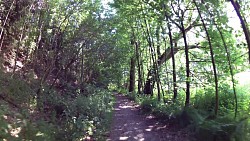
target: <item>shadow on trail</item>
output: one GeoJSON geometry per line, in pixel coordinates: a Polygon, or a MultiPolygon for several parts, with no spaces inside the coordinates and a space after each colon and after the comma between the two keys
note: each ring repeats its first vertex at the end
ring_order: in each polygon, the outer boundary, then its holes
{"type": "Polygon", "coordinates": [[[139,111],[139,106],[137,105],[132,101],[131,101],[126,97],[120,94],[117,94],[116,97],[117,100],[114,109],[113,121],[109,139],[107,140],[110,141],[120,141],[124,140],[131,141],[179,141],[179,140],[183,141],[187,141],[187,139],[180,138],[178,135],[178,132],[172,132],[174,131],[169,132],[169,128],[174,128],[167,124],[163,125],[163,124],[157,121],[153,116],[149,116],[141,115],[139,111]]]}

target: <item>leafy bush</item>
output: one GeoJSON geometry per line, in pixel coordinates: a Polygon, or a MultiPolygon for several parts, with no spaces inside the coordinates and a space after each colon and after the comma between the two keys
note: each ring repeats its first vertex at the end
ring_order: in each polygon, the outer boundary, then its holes
{"type": "Polygon", "coordinates": [[[92,89],[92,90],[87,91],[89,92],[93,92],[95,93],[88,95],[90,96],[84,96],[86,95],[79,96],[67,105],[65,111],[64,111],[66,118],[62,129],[66,129],[67,130],[62,130],[58,133],[57,137],[58,141],[60,139],[64,139],[66,138],[70,140],[80,140],[84,139],[89,136],[91,136],[96,139],[101,138],[105,135],[109,124],[110,124],[112,108],[113,104],[113,98],[111,94],[103,89],[94,88],[99,90],[93,90],[93,86],[88,88],[92,89]]]}
{"type": "Polygon", "coordinates": [[[212,88],[205,88],[207,89],[202,89],[198,90],[193,99],[194,99],[194,100],[193,104],[195,108],[207,111],[211,111],[210,112],[214,110],[215,100],[213,93],[214,95],[214,89],[212,88]]]}
{"type": "Polygon", "coordinates": [[[221,141],[248,141],[250,136],[250,128],[249,119],[245,119],[237,122],[229,117],[233,117],[231,116],[227,116],[225,117],[218,117],[217,119],[213,120],[207,120],[203,122],[203,123],[196,127],[196,131],[195,134],[197,139],[200,140],[208,141],[212,140],[221,141]]]}
{"type": "Polygon", "coordinates": [[[159,102],[155,99],[153,99],[150,97],[144,96],[146,97],[140,97],[140,102],[141,108],[144,110],[142,111],[149,112],[153,111],[154,107],[155,109],[158,103],[159,102]]]}
{"type": "Polygon", "coordinates": [[[4,139],[11,140],[35,140],[39,141],[48,140],[83,140],[90,136],[96,140],[103,139],[110,125],[114,100],[112,94],[107,91],[108,90],[98,88],[92,85],[86,85],[83,91],[81,91],[69,85],[65,85],[65,88],[61,91],[51,89],[45,84],[41,93],[40,103],[42,103],[40,111],[34,108],[38,102],[36,100],[35,91],[38,85],[28,83],[18,78],[13,79],[7,74],[0,73],[0,91],[1,97],[7,98],[0,101],[0,140],[4,139]],[[11,108],[13,107],[12,103],[19,106],[17,108],[11,108]],[[15,136],[11,131],[16,131],[15,136]]]}
{"type": "Polygon", "coordinates": [[[250,116],[249,110],[250,106],[249,87],[242,86],[238,86],[237,89],[238,111],[236,120],[234,117],[235,103],[234,94],[232,89],[229,85],[225,84],[221,84],[219,90],[219,116],[214,120],[209,119],[210,115],[213,114],[214,107],[215,105],[214,90],[210,88],[202,89],[198,91],[194,98],[194,102],[193,104],[196,109],[199,109],[200,113],[204,113],[206,114],[201,114],[206,120],[200,124],[196,126],[196,135],[199,141],[200,139],[207,141],[214,140],[218,141],[222,140],[229,141],[233,140],[240,141],[245,141],[249,140],[249,114],[250,116]]]}
{"type": "MultiPolygon", "coordinates": [[[[132,92],[131,92],[127,94],[127,97],[131,100],[136,101],[138,95],[136,94],[138,93],[132,92]]],[[[126,93],[126,92],[125,91],[125,93],[126,93]]]]}
{"type": "Polygon", "coordinates": [[[210,87],[205,88],[196,90],[196,94],[191,97],[191,102],[190,107],[184,109],[184,102],[185,95],[184,91],[179,91],[177,99],[174,103],[172,99],[172,95],[167,95],[164,97],[164,101],[157,101],[157,99],[153,97],[136,97],[145,113],[148,112],[153,113],[157,117],[161,119],[166,119],[173,118],[177,120],[179,124],[183,127],[188,127],[192,131],[194,131],[197,140],[201,140],[208,141],[212,140],[221,141],[246,141],[250,140],[250,115],[250,105],[250,92],[249,87],[243,86],[237,87],[238,109],[238,114],[236,119],[234,118],[235,102],[233,90],[225,83],[220,84],[219,91],[219,114],[216,119],[214,115],[215,97],[214,92],[214,88],[210,87]],[[180,103],[177,102],[182,101],[180,103]]]}
{"type": "Polygon", "coordinates": [[[34,140],[38,141],[51,140],[51,141],[55,140],[54,136],[56,129],[54,125],[43,120],[33,121],[32,120],[27,118],[24,114],[19,112],[17,109],[10,108],[6,103],[1,103],[0,112],[0,118],[1,116],[0,123],[0,139],[11,140],[15,141],[24,140],[34,140]]]}
{"type": "Polygon", "coordinates": [[[140,97],[136,97],[136,101],[140,104],[141,107],[143,112],[147,113],[151,113],[153,114],[160,119],[164,119],[163,120],[172,118],[176,118],[177,115],[182,111],[182,107],[183,103],[179,103],[179,100],[177,100],[174,102],[171,100],[166,103],[163,101],[158,101],[157,98],[153,98],[149,96],[138,96],[140,97]]]}
{"type": "MultiPolygon", "coordinates": [[[[193,102],[193,106],[198,109],[201,110],[212,112],[214,111],[215,101],[214,88],[208,88],[210,87],[207,88],[198,90],[194,97],[192,98],[193,102]]],[[[234,112],[235,106],[235,99],[233,91],[228,84],[221,84],[219,90],[219,111],[221,116],[223,116],[229,113],[234,112]]],[[[238,110],[239,111],[243,112],[244,111],[248,111],[250,107],[249,108],[250,100],[249,96],[250,94],[248,90],[248,87],[238,87],[237,90],[238,110]]]]}
{"type": "Polygon", "coordinates": [[[16,104],[20,106],[22,104],[29,105],[31,101],[30,101],[34,95],[34,91],[30,88],[29,84],[15,76],[11,77],[10,74],[6,74],[2,72],[0,72],[0,95],[6,99],[8,102],[8,100],[14,102],[12,103],[16,104]]]}

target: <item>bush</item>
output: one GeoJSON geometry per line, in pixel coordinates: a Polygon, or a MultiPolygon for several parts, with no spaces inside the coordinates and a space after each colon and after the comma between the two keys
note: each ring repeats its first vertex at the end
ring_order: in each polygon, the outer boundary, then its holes
{"type": "Polygon", "coordinates": [[[138,95],[136,94],[138,93],[132,92],[129,93],[125,95],[131,100],[134,101],[136,101],[138,95]]]}
{"type": "Polygon", "coordinates": [[[158,103],[159,102],[155,99],[150,98],[152,97],[141,97],[140,99],[140,103],[141,107],[144,112],[148,112],[148,113],[152,112],[155,107],[156,109],[156,107],[158,103]]]}
{"type": "Polygon", "coordinates": [[[250,128],[249,119],[247,119],[240,121],[237,122],[229,117],[229,116],[225,117],[220,117],[214,120],[207,120],[198,126],[197,126],[195,134],[197,139],[200,140],[209,141],[213,140],[220,141],[248,141],[250,136],[250,128]]]}
{"type": "Polygon", "coordinates": [[[54,136],[56,129],[54,125],[43,120],[33,121],[32,120],[27,118],[24,114],[20,113],[17,109],[12,109],[5,104],[7,103],[1,103],[0,112],[0,139],[3,140],[3,139],[8,140],[18,141],[23,140],[34,140],[38,141],[51,140],[51,141],[55,140],[54,136]]]}
{"type": "Polygon", "coordinates": [[[17,77],[15,76],[14,75],[12,79],[10,75],[11,74],[6,74],[2,72],[0,72],[0,95],[6,99],[4,100],[10,101],[15,104],[19,106],[24,105],[29,105],[31,101],[31,100],[34,96],[34,91],[30,88],[29,84],[23,81],[17,77]]]}
{"type": "Polygon", "coordinates": [[[51,89],[45,84],[41,93],[40,101],[41,105],[40,110],[35,109],[35,105],[39,102],[36,99],[36,90],[38,85],[26,83],[25,81],[17,78],[13,79],[7,74],[0,73],[0,91],[1,97],[7,98],[0,101],[0,140],[4,139],[9,140],[34,140],[38,141],[49,140],[51,141],[56,140],[84,140],[87,136],[91,136],[95,141],[103,138],[107,131],[111,121],[111,116],[114,99],[111,93],[103,89],[98,88],[92,85],[86,85],[83,92],[73,87],[68,86],[62,91],[51,89]],[[12,131],[18,132],[14,136],[12,131]],[[11,105],[13,103],[15,108],[11,105]]]}
{"type": "Polygon", "coordinates": [[[237,117],[235,120],[234,116],[235,104],[234,94],[232,89],[229,85],[225,84],[221,84],[219,90],[219,114],[217,118],[212,120],[209,118],[212,113],[213,115],[215,103],[214,88],[207,88],[203,90],[198,90],[198,93],[195,95],[193,104],[195,108],[199,110],[199,113],[206,113],[201,115],[207,120],[196,126],[196,137],[200,140],[211,141],[209,140],[224,141],[245,141],[249,140],[249,114],[250,116],[249,110],[250,106],[249,87],[242,86],[238,86],[237,89],[238,111],[237,117]]]}
{"type": "Polygon", "coordinates": [[[93,87],[88,87],[92,89],[87,92],[94,92],[93,94],[89,94],[89,96],[79,96],[71,102],[68,102],[68,103],[67,107],[64,112],[65,112],[66,119],[64,122],[64,124],[62,129],[67,129],[65,130],[61,130],[57,136],[57,140],[66,138],[70,140],[80,140],[84,139],[89,136],[93,137],[95,139],[103,138],[103,135],[106,134],[107,129],[111,121],[111,114],[114,101],[114,100],[111,94],[105,90],[96,88],[98,90],[93,90],[93,87]]]}

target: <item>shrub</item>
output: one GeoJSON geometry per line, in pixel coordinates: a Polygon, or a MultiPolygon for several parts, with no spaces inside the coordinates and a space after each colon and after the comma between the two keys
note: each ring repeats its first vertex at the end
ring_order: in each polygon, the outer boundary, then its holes
{"type": "Polygon", "coordinates": [[[158,102],[155,98],[153,99],[150,97],[141,97],[140,99],[140,103],[141,107],[144,112],[152,112],[154,108],[156,108],[158,102]]]}
{"type": "MultiPolygon", "coordinates": [[[[70,140],[80,140],[84,139],[89,136],[91,136],[96,139],[101,137],[105,134],[109,124],[110,124],[111,117],[110,112],[111,114],[114,99],[110,93],[103,89],[96,90],[95,91],[93,87],[88,87],[93,90],[89,90],[88,92],[95,92],[93,94],[89,93],[88,97],[84,95],[79,96],[75,99],[72,101],[67,103],[69,104],[65,107],[67,107],[64,112],[65,112],[66,119],[63,126],[65,126],[62,128],[67,130],[62,130],[58,133],[57,137],[59,141],[60,136],[62,140],[66,138],[70,140]]],[[[99,88],[94,88],[97,89],[99,88]]]]}
{"type": "Polygon", "coordinates": [[[195,134],[197,139],[200,140],[208,141],[212,140],[221,141],[248,141],[250,136],[250,128],[249,119],[245,119],[241,121],[238,121],[238,122],[230,118],[232,116],[228,116],[224,117],[220,117],[214,120],[207,120],[203,122],[203,123],[196,127],[196,131],[195,134]]]}
{"type": "Polygon", "coordinates": [[[51,140],[51,141],[55,140],[54,136],[56,129],[54,125],[43,120],[33,121],[32,120],[27,118],[23,113],[18,113],[20,112],[16,109],[12,109],[5,104],[6,103],[1,103],[0,112],[0,139],[11,140],[15,141],[24,140],[34,140],[38,141],[51,140]]]}
{"type": "Polygon", "coordinates": [[[29,84],[15,76],[14,75],[12,79],[9,74],[7,74],[0,72],[0,95],[6,99],[4,100],[11,101],[15,104],[19,106],[22,105],[29,105],[31,101],[30,101],[34,95],[34,91],[30,88],[29,84]],[[5,75],[2,75],[3,74],[5,75]]]}

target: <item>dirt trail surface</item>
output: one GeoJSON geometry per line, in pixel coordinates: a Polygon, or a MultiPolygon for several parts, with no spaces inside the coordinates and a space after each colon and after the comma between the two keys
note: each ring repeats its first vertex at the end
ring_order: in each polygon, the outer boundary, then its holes
{"type": "Polygon", "coordinates": [[[184,132],[178,129],[177,126],[169,123],[161,123],[154,117],[152,115],[148,116],[140,114],[140,110],[139,106],[134,103],[135,102],[129,100],[126,96],[124,96],[121,94],[117,94],[116,97],[116,101],[113,118],[112,125],[109,138],[108,137],[107,141],[120,141],[124,140],[129,141],[189,141],[188,139],[188,135],[184,132]]]}

